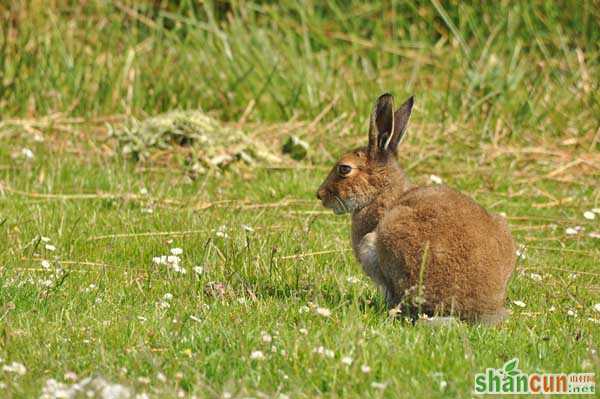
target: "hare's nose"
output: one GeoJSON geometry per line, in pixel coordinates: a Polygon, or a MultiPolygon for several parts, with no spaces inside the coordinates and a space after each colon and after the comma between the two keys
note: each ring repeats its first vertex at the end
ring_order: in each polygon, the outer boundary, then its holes
{"type": "Polygon", "coordinates": [[[316,194],[317,198],[317,199],[322,200],[326,195],[326,190],[322,188],[319,188],[316,194]]]}

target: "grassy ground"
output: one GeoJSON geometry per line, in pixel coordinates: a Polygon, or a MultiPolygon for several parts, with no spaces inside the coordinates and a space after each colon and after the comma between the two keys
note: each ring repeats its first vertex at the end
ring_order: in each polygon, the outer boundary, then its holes
{"type": "Polygon", "coordinates": [[[598,372],[600,277],[600,214],[590,221],[582,214],[600,206],[600,131],[598,2],[495,2],[482,11],[472,5],[429,1],[340,5],[334,2],[261,4],[257,2],[209,5],[184,1],[145,7],[125,2],[18,2],[1,8],[0,58],[0,397],[38,397],[48,378],[71,384],[93,374],[153,397],[191,396],[206,397],[469,397],[474,374],[518,356],[523,372],[598,372]],[[392,91],[400,98],[416,93],[417,104],[410,130],[401,150],[401,161],[415,182],[426,184],[433,173],[490,209],[507,214],[516,240],[525,248],[507,294],[513,317],[498,329],[458,325],[436,330],[388,318],[381,298],[349,252],[349,220],[323,211],[313,195],[338,153],[366,141],[366,121],[373,99],[383,91],[392,91]],[[246,131],[275,150],[288,135],[295,134],[311,143],[308,159],[272,166],[236,167],[192,178],[176,159],[136,163],[123,157],[114,139],[108,137],[106,123],[121,127],[131,115],[139,118],[177,108],[203,110],[246,131]],[[180,248],[184,274],[153,262],[154,256],[169,255],[172,248],[180,248]],[[582,226],[574,236],[565,232],[582,226]]]}

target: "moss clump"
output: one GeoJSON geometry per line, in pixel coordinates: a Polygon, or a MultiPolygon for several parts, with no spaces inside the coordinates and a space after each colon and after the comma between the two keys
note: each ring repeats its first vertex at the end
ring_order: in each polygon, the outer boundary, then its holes
{"type": "Polygon", "coordinates": [[[185,167],[201,173],[211,168],[224,168],[240,160],[251,165],[259,163],[271,164],[280,162],[280,158],[262,143],[250,137],[242,130],[222,123],[200,111],[174,111],[151,117],[141,121],[133,118],[124,125],[119,127],[110,127],[110,135],[117,140],[121,154],[136,160],[148,162],[156,161],[178,154],[187,154],[183,159],[185,167]]]}

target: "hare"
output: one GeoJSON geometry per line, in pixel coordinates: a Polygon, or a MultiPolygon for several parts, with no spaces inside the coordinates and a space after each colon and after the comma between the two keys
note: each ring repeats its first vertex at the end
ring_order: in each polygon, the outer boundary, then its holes
{"type": "Polygon", "coordinates": [[[336,214],[351,213],[353,250],[364,271],[382,290],[389,309],[408,310],[414,316],[416,312],[438,316],[457,316],[462,320],[493,325],[505,319],[508,314],[504,307],[507,283],[514,269],[516,260],[515,245],[505,219],[499,215],[491,214],[469,197],[444,185],[430,186],[413,186],[397,162],[396,150],[406,130],[413,106],[413,97],[409,98],[397,111],[393,112],[393,97],[386,93],[377,99],[371,118],[367,147],[356,149],[342,156],[317,191],[317,196],[325,207],[332,209],[336,214]]]}

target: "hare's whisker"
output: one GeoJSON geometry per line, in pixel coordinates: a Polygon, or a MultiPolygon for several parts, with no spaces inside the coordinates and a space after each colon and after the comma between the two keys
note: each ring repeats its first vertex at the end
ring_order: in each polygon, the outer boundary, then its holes
{"type": "Polygon", "coordinates": [[[337,201],[342,207],[345,212],[349,212],[349,211],[345,203],[339,198],[340,197],[336,195],[334,196],[337,201]]]}

